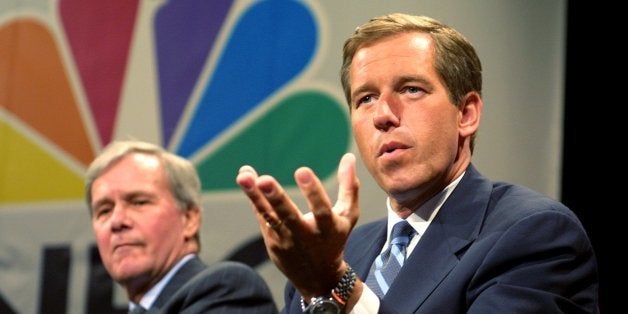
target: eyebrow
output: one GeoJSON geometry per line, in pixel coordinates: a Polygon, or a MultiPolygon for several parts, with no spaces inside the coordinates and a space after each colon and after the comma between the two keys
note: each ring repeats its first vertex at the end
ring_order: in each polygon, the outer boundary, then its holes
{"type": "Polygon", "coordinates": [[[360,94],[371,89],[372,89],[371,84],[369,83],[365,83],[367,84],[364,84],[355,89],[351,94],[351,100],[355,99],[356,95],[360,94]]]}
{"type": "MultiPolygon", "coordinates": [[[[419,75],[405,75],[394,79],[394,83],[393,84],[396,88],[409,82],[416,82],[421,83],[427,85],[427,87],[431,89],[433,85],[431,81],[425,78],[425,76],[419,75]]],[[[351,94],[351,99],[352,101],[355,97],[357,95],[372,89],[372,84],[366,83],[356,88],[351,94]]]]}
{"type": "MultiPolygon", "coordinates": [[[[146,197],[150,199],[154,199],[155,198],[155,194],[150,192],[143,191],[137,190],[138,191],[133,191],[126,193],[122,196],[123,201],[127,201],[132,200],[138,197],[146,197]]],[[[114,203],[110,198],[106,197],[101,199],[100,199],[93,203],[92,208],[96,208],[101,205],[110,203],[114,203]]]]}
{"type": "Polygon", "coordinates": [[[101,206],[105,204],[110,204],[114,202],[110,200],[112,199],[107,198],[103,198],[91,204],[92,213],[94,211],[101,206]]]}
{"type": "Polygon", "coordinates": [[[420,75],[412,75],[410,76],[402,76],[395,80],[395,86],[399,86],[405,84],[409,82],[416,82],[421,83],[427,85],[431,87],[433,84],[427,79],[424,76],[420,75]]]}

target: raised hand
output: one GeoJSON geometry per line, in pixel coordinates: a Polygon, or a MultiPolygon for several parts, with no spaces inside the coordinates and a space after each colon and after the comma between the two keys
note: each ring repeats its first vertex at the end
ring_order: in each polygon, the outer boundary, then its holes
{"type": "Polygon", "coordinates": [[[347,267],[343,259],[343,250],[349,234],[357,222],[360,212],[358,201],[359,183],[355,168],[356,160],[354,154],[348,153],[341,158],[337,174],[339,185],[337,201],[333,205],[320,180],[310,168],[302,167],[296,170],[294,176],[297,184],[307,202],[310,211],[304,214],[291,199],[275,178],[269,175],[258,175],[253,167],[246,165],[240,168],[236,181],[250,200],[257,217],[261,232],[270,258],[305,298],[328,293],[345,271],[347,267]]]}

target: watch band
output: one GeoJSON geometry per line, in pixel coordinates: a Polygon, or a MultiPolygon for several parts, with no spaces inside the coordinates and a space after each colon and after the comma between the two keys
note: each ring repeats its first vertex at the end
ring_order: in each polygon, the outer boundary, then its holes
{"type": "MultiPolygon", "coordinates": [[[[344,307],[350,296],[352,292],[355,285],[356,279],[356,274],[352,267],[348,265],[347,269],[336,285],[331,291],[331,297],[340,307],[344,307]]],[[[302,310],[306,313],[309,306],[307,306],[303,297],[302,296],[300,301],[302,310]]],[[[315,300],[325,297],[319,297],[317,298],[313,298],[309,301],[311,305],[315,300]]],[[[330,298],[328,296],[325,298],[330,298]]]]}
{"type": "Polygon", "coordinates": [[[337,284],[331,292],[332,297],[342,305],[344,306],[348,300],[353,290],[356,280],[356,276],[355,272],[349,264],[346,271],[337,284]]]}

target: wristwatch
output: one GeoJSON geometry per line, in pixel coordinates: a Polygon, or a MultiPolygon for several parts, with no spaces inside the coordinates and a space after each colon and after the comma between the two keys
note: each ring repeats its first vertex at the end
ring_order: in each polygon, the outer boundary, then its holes
{"type": "Polygon", "coordinates": [[[330,295],[316,297],[311,300],[310,304],[306,306],[303,297],[301,297],[301,306],[304,313],[313,314],[340,314],[350,296],[356,281],[356,275],[354,270],[349,265],[346,271],[337,284],[331,291],[330,295]]]}
{"type": "Polygon", "coordinates": [[[321,297],[314,298],[310,304],[304,309],[304,313],[313,314],[340,314],[341,312],[342,305],[338,303],[335,299],[330,296],[319,296],[321,297]]]}

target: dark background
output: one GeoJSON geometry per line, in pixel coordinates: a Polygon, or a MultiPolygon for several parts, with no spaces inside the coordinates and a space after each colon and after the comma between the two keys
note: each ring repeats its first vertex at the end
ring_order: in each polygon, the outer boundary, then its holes
{"type": "Polygon", "coordinates": [[[621,135],[619,127],[624,123],[618,121],[625,105],[622,97],[625,86],[613,87],[613,83],[617,85],[621,84],[623,72],[618,71],[625,56],[612,56],[622,52],[624,36],[614,37],[613,33],[618,33],[616,24],[622,20],[610,18],[617,8],[604,4],[593,5],[587,2],[571,0],[567,4],[567,45],[565,85],[562,190],[562,201],[580,217],[592,241],[598,260],[600,280],[600,312],[609,313],[616,311],[618,307],[610,304],[615,300],[610,295],[609,279],[611,275],[608,239],[603,238],[611,232],[618,233],[611,245],[616,245],[618,250],[622,249],[620,240],[624,238],[622,228],[612,230],[610,220],[621,221],[625,207],[617,198],[616,187],[621,187],[624,180],[621,169],[623,165],[622,142],[615,134],[621,135]],[[603,214],[608,220],[603,224],[603,214]]]}

